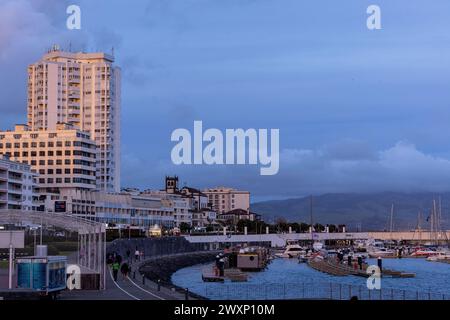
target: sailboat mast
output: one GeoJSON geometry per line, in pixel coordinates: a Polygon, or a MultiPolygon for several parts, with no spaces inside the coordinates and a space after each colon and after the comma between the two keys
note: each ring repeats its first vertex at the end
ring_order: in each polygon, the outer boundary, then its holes
{"type": "Polygon", "coordinates": [[[422,240],[421,225],[421,211],[419,211],[418,216],[418,226],[417,226],[419,234],[419,245],[421,240],[422,240]]]}
{"type": "MultiPolygon", "coordinates": [[[[435,240],[436,224],[436,202],[434,198],[433,201],[433,205],[431,217],[431,237],[434,240],[435,240]]],[[[433,242],[434,245],[434,241],[433,242]]]]}
{"type": "Polygon", "coordinates": [[[393,239],[392,233],[393,231],[393,215],[394,209],[394,205],[393,203],[391,207],[390,222],[390,232],[391,242],[393,239]]]}
{"type": "Polygon", "coordinates": [[[313,236],[313,197],[311,194],[310,199],[310,219],[311,231],[311,235],[312,245],[313,243],[313,239],[314,241],[313,236]]]}

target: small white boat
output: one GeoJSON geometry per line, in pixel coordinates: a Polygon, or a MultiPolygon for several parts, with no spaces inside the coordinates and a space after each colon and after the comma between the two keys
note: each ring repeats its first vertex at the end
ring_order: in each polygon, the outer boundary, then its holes
{"type": "Polygon", "coordinates": [[[369,251],[368,254],[370,258],[379,258],[377,257],[386,258],[392,258],[397,256],[397,254],[395,250],[388,249],[384,248],[377,248],[377,249],[373,251],[369,251]]]}
{"type": "Polygon", "coordinates": [[[428,256],[426,259],[428,261],[435,261],[448,260],[450,261],[450,252],[440,251],[436,253],[436,254],[428,256]]]}
{"type": "Polygon", "coordinates": [[[277,253],[274,255],[280,258],[294,258],[299,256],[302,254],[306,254],[306,252],[300,245],[296,244],[291,244],[293,245],[287,245],[285,251],[281,253],[277,253]]]}
{"type": "Polygon", "coordinates": [[[409,256],[414,257],[420,257],[427,258],[431,256],[435,256],[439,254],[439,252],[437,251],[426,249],[418,249],[409,256]]]}

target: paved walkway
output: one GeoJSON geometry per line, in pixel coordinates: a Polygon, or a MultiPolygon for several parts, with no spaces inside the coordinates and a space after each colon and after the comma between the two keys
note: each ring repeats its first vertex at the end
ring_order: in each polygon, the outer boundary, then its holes
{"type": "Polygon", "coordinates": [[[128,278],[124,278],[119,271],[118,281],[114,282],[111,270],[108,268],[106,283],[106,289],[99,291],[95,290],[91,291],[85,290],[81,290],[65,291],[61,293],[61,300],[185,300],[185,294],[161,286],[159,292],[157,284],[147,279],[143,283],[143,276],[139,274],[138,270],[140,263],[135,263],[130,265],[132,269],[128,278]]]}

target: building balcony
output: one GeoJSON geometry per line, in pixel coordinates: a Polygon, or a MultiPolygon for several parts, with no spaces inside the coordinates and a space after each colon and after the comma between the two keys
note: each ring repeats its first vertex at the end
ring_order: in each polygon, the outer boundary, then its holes
{"type": "Polygon", "coordinates": [[[12,187],[8,188],[8,192],[9,194],[22,195],[22,188],[10,188],[12,187]]]}
{"type": "Polygon", "coordinates": [[[77,92],[72,92],[68,94],[68,98],[71,99],[80,99],[80,94],[77,92]]]}
{"type": "Polygon", "coordinates": [[[21,204],[22,202],[22,198],[20,197],[21,198],[13,197],[9,197],[8,199],[8,203],[15,204],[21,204]]]}
{"type": "Polygon", "coordinates": [[[9,175],[8,180],[12,182],[16,182],[21,184],[22,182],[22,176],[14,175],[9,175]]]}

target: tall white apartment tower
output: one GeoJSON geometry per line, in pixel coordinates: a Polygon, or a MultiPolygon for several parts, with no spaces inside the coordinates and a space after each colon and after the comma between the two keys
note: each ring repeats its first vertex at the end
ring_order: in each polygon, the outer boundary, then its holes
{"type": "Polygon", "coordinates": [[[91,138],[97,144],[97,189],[112,192],[120,192],[120,131],[121,89],[121,69],[113,65],[114,57],[104,53],[75,53],[61,51],[55,46],[37,62],[28,67],[28,126],[32,131],[43,130],[56,130],[58,123],[68,123],[81,130],[89,133],[91,138]]]}

